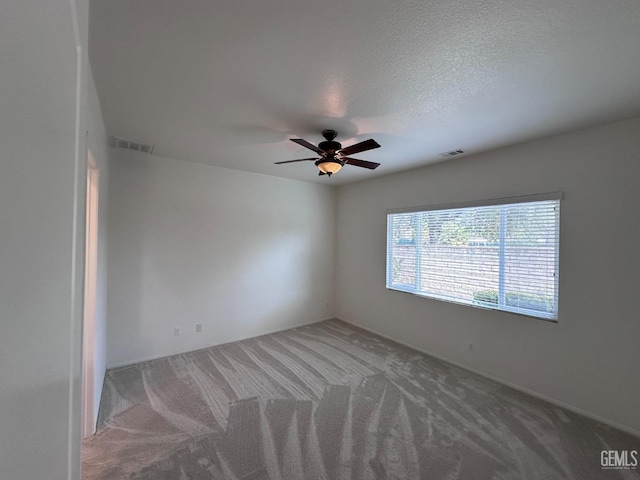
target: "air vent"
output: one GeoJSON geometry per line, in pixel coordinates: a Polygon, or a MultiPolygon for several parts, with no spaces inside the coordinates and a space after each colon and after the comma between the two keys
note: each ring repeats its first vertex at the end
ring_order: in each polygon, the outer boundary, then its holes
{"type": "Polygon", "coordinates": [[[132,150],[150,154],[154,151],[154,145],[144,144],[144,143],[126,140],[112,136],[109,136],[109,146],[112,148],[119,148],[132,150]]]}
{"type": "Polygon", "coordinates": [[[439,156],[444,157],[450,157],[459,155],[465,153],[464,150],[460,149],[456,150],[455,150],[439,154],[439,156]]]}

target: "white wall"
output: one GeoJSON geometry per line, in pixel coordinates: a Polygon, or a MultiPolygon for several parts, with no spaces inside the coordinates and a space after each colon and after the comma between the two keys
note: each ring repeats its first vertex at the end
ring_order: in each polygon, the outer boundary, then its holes
{"type": "Polygon", "coordinates": [[[336,312],[337,316],[455,362],[587,412],[640,433],[640,376],[637,369],[640,364],[640,223],[637,210],[640,206],[640,119],[635,119],[452,161],[339,188],[337,208],[337,251],[336,312]],[[564,192],[561,213],[559,324],[432,300],[385,289],[385,209],[441,204],[558,191],[564,192]],[[466,343],[475,342],[475,351],[468,352],[466,343]]]}
{"type": "Polygon", "coordinates": [[[11,0],[3,2],[0,18],[0,233],[0,441],[0,479],[80,479],[80,362],[84,220],[84,143],[87,75],[86,48],[86,1],[53,0],[38,3],[11,0]]]}
{"type": "Polygon", "coordinates": [[[107,221],[109,165],[108,160],[109,152],[100,104],[90,72],[88,70],[87,101],[87,138],[88,148],[96,162],[99,171],[98,228],[97,290],[96,301],[96,315],[94,357],[94,426],[97,419],[106,369],[107,346],[106,327],[107,319],[106,315],[107,275],[107,221]]]}
{"type": "Polygon", "coordinates": [[[108,366],[115,366],[250,337],[331,317],[333,310],[335,194],[331,187],[113,149],[110,168],[109,227],[108,366]],[[195,323],[202,323],[203,332],[195,333],[195,323]],[[181,328],[181,336],[174,336],[174,327],[181,328]]]}

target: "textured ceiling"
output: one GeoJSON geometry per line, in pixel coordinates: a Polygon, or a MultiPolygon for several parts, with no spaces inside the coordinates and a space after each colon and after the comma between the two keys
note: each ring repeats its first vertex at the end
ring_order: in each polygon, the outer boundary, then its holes
{"type": "Polygon", "coordinates": [[[154,154],[265,174],[338,185],[440,161],[439,153],[460,148],[473,153],[640,114],[640,0],[522,0],[500,1],[436,0],[432,1],[278,0],[271,1],[193,0],[94,0],[91,5],[90,58],[108,134],[156,145],[154,154]],[[343,146],[374,137],[383,147],[353,157],[383,163],[374,171],[348,166],[331,178],[319,177],[312,162],[272,165],[276,161],[313,157],[313,153],[287,140],[300,136],[317,145],[325,128],[336,129],[343,146]]]}

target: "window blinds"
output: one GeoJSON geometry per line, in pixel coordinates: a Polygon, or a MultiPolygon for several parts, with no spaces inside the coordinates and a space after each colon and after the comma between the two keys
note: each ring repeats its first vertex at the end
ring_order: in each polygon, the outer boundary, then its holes
{"type": "Polygon", "coordinates": [[[503,310],[550,320],[557,320],[558,291],[559,217],[560,194],[542,196],[524,197],[482,203],[475,206],[452,206],[390,212],[387,217],[387,288],[479,307],[503,310]]]}

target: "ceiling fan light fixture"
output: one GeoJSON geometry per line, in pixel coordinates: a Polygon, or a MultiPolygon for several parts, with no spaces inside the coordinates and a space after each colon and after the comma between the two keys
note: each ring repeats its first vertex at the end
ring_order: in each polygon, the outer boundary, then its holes
{"type": "Polygon", "coordinates": [[[339,171],[343,167],[343,162],[335,159],[325,160],[315,163],[320,171],[321,172],[330,176],[331,175],[339,171]]]}
{"type": "Polygon", "coordinates": [[[275,162],[275,164],[286,164],[300,162],[313,161],[319,171],[320,176],[325,175],[330,176],[340,170],[343,166],[347,164],[372,170],[378,167],[379,163],[362,160],[350,157],[350,155],[381,147],[375,140],[371,139],[360,142],[349,146],[343,149],[339,142],[333,141],[337,134],[336,130],[325,130],[321,133],[326,140],[317,146],[301,138],[292,138],[291,141],[299,145],[315,152],[319,157],[313,158],[308,158],[275,162]]]}

